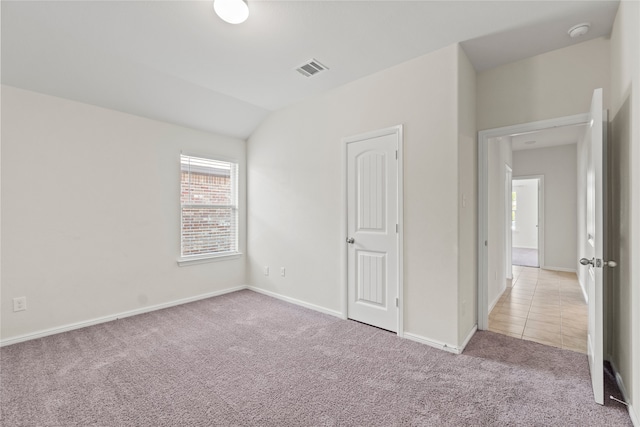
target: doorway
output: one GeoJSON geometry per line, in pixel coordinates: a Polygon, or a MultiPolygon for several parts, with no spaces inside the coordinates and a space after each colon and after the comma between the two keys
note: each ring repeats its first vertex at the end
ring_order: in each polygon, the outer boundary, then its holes
{"type": "MultiPolygon", "coordinates": [[[[506,289],[506,276],[499,277],[504,268],[500,265],[489,264],[490,254],[494,254],[491,259],[505,260],[505,239],[495,234],[490,235],[491,225],[498,217],[494,211],[496,206],[488,201],[491,193],[489,159],[490,151],[499,153],[501,159],[507,159],[507,163],[512,161],[510,151],[505,154],[503,148],[505,140],[522,139],[523,146],[528,144],[526,136],[546,130],[584,126],[591,119],[589,114],[578,115],[487,130],[479,132],[478,163],[479,176],[478,213],[478,309],[478,329],[485,330],[489,327],[489,312],[500,298],[500,294],[506,289]],[[494,148],[500,144],[500,149],[494,148]]],[[[505,224],[492,227],[496,230],[505,230],[505,224]]],[[[538,261],[544,263],[545,254],[541,254],[538,261]]],[[[499,218],[505,218],[504,211],[500,211],[499,218]]],[[[504,194],[504,187],[500,187],[500,194],[504,194]]],[[[519,175],[518,171],[514,168],[514,175],[519,175]]],[[[575,267],[571,270],[575,272],[575,267]]]]}
{"type": "Polygon", "coordinates": [[[533,177],[515,177],[512,181],[510,224],[512,239],[511,255],[512,265],[516,266],[538,268],[542,266],[540,252],[542,247],[541,240],[544,235],[542,228],[542,216],[545,210],[541,209],[543,199],[543,175],[533,177]]]}
{"type": "Polygon", "coordinates": [[[488,268],[493,274],[489,279],[488,293],[490,302],[488,330],[547,345],[586,353],[587,332],[586,328],[587,308],[576,273],[577,245],[576,225],[578,216],[577,204],[578,182],[578,141],[583,140],[585,124],[503,136],[489,141],[489,213],[497,212],[495,204],[502,203],[507,210],[506,215],[494,215],[488,222],[488,242],[503,238],[499,233],[502,229],[506,240],[504,249],[498,245],[488,245],[488,268]],[[548,225],[553,234],[545,239],[545,208],[550,209],[548,225]],[[503,254],[508,254],[503,261],[510,275],[500,277],[501,265],[497,263],[503,254]],[[549,264],[545,266],[544,247],[548,249],[549,264]],[[498,171],[501,162],[505,162],[503,178],[498,171]],[[547,181],[550,188],[548,192],[544,191],[547,181]],[[502,197],[496,196],[499,190],[502,197]]]}
{"type": "MultiPolygon", "coordinates": [[[[590,370],[595,401],[603,405],[603,288],[605,284],[603,271],[604,267],[616,267],[616,261],[606,260],[606,247],[606,135],[607,115],[602,106],[602,89],[596,89],[593,94],[590,112],[586,114],[507,127],[479,132],[479,244],[478,329],[495,329],[499,329],[495,322],[501,322],[500,316],[508,316],[514,321],[508,324],[523,331],[520,338],[565,349],[565,331],[569,342],[569,333],[580,332],[577,337],[584,347],[586,343],[590,370]],[[519,287],[521,273],[513,286],[520,288],[520,292],[512,297],[512,292],[501,294],[498,304],[506,304],[506,310],[517,309],[527,314],[523,321],[516,313],[505,313],[502,305],[498,314],[489,319],[485,317],[490,310],[487,302],[489,298],[488,286],[491,270],[487,261],[491,250],[498,248],[489,237],[489,177],[491,169],[489,165],[491,141],[523,135],[541,133],[553,134],[552,129],[577,129],[582,135],[576,139],[572,155],[561,160],[554,147],[552,154],[547,150],[536,155],[535,167],[551,166],[548,172],[565,177],[548,184],[550,190],[569,182],[570,191],[564,193],[565,197],[572,197],[577,210],[573,220],[558,229],[557,234],[562,235],[579,229],[576,239],[561,239],[569,242],[581,257],[568,257],[581,260],[573,265],[590,266],[588,272],[589,280],[578,283],[577,273],[583,274],[585,269],[532,269],[536,274],[523,270],[529,267],[521,267],[524,281],[519,287]],[[546,295],[559,297],[555,317],[559,317],[558,330],[550,331],[549,322],[549,308],[540,306],[546,302],[546,295]],[[566,287],[560,280],[567,273],[578,286],[566,287]],[[577,174],[567,174],[567,162],[575,163],[577,174]],[[587,322],[587,327],[578,332],[568,321],[577,319],[582,329],[587,322]],[[552,333],[561,344],[546,341],[552,333]],[[542,332],[536,337],[525,337],[528,328],[532,334],[542,332]],[[546,281],[547,273],[552,275],[552,281],[546,281]],[[588,297],[582,295],[588,287],[588,297]],[[494,322],[494,328],[489,327],[490,322],[494,322]]],[[[551,205],[552,197],[545,197],[545,204],[551,205]]],[[[513,155],[512,151],[507,153],[507,157],[513,155]]],[[[523,144],[538,142],[534,140],[523,144]]],[[[555,233],[549,233],[549,238],[555,233]]],[[[558,251],[562,254],[568,251],[558,251]]]]}
{"type": "Polygon", "coordinates": [[[584,141],[585,124],[518,134],[506,135],[492,142],[497,146],[489,151],[489,203],[503,201],[508,211],[505,220],[496,226],[497,216],[490,219],[488,226],[489,242],[500,236],[496,232],[502,228],[507,237],[504,253],[509,253],[504,262],[511,271],[511,277],[502,278],[495,274],[500,247],[488,245],[489,257],[488,268],[494,270],[494,277],[489,277],[488,293],[490,298],[488,330],[547,345],[587,353],[587,306],[576,274],[578,237],[575,232],[578,216],[578,141],[584,141]],[[502,183],[496,181],[498,165],[506,160],[504,183],[505,196],[500,200],[492,195],[491,184],[495,188],[494,195],[502,183]],[[545,240],[545,208],[549,208],[548,227],[552,232],[545,240]],[[546,267],[543,250],[546,246],[549,254],[546,267]],[[545,193],[545,182],[550,186],[549,191],[545,193]]]}
{"type": "Polygon", "coordinates": [[[397,333],[402,334],[402,156],[402,126],[390,128],[351,137],[345,139],[346,213],[346,290],[345,317],[397,333]]]}

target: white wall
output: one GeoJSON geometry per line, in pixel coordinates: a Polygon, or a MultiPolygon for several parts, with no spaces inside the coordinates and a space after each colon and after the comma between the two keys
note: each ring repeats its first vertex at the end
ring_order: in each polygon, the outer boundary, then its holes
{"type": "Polygon", "coordinates": [[[512,247],[535,249],[538,248],[538,179],[513,179],[513,190],[516,194],[516,213],[515,230],[512,231],[512,247]]]}
{"type": "Polygon", "coordinates": [[[640,425],[640,190],[640,114],[640,3],[633,1],[621,1],[611,37],[611,104],[610,119],[611,133],[609,154],[612,158],[609,190],[613,192],[613,206],[611,212],[613,227],[610,234],[613,242],[613,256],[619,266],[613,270],[612,303],[610,307],[613,316],[612,363],[619,372],[631,406],[630,410],[636,425],[640,425]]]}
{"type": "Polygon", "coordinates": [[[458,169],[459,239],[458,246],[459,322],[458,343],[463,343],[477,323],[477,224],[478,152],[476,118],[476,72],[463,50],[458,48],[458,59],[458,169]]]}
{"type": "Polygon", "coordinates": [[[491,310],[506,288],[507,281],[506,266],[506,256],[507,252],[505,235],[507,227],[511,225],[506,223],[506,208],[505,185],[506,178],[505,165],[512,167],[511,137],[491,138],[488,144],[488,173],[487,177],[488,197],[488,232],[487,236],[488,246],[487,256],[488,262],[488,296],[489,310],[491,310]]]}
{"type": "MultiPolygon", "coordinates": [[[[241,200],[244,205],[245,141],[219,136],[11,87],[2,86],[2,239],[1,338],[5,340],[45,330],[230,288],[245,284],[245,261],[243,257],[234,260],[180,267],[175,263],[179,253],[179,155],[182,149],[187,153],[206,156],[222,156],[240,162],[241,200]],[[12,297],[27,296],[27,311],[12,312],[12,297]]],[[[246,240],[241,235],[241,249],[246,240]]]]}
{"type": "Polygon", "coordinates": [[[577,259],[577,158],[576,144],[553,147],[528,150],[521,150],[513,152],[513,176],[544,175],[543,211],[544,215],[544,232],[542,241],[544,254],[544,259],[540,260],[541,267],[551,269],[559,269],[569,271],[576,271],[577,259]]]}
{"type": "Polygon", "coordinates": [[[592,92],[597,88],[604,88],[604,105],[609,106],[609,44],[607,39],[599,38],[504,65],[479,73],[477,82],[478,92],[477,124],[479,130],[488,129],[584,113],[589,110],[592,92]]]}
{"type": "MultiPolygon", "coordinates": [[[[345,290],[344,179],[343,175],[344,137],[400,124],[404,125],[404,331],[419,338],[456,347],[459,343],[459,274],[468,276],[468,270],[459,273],[459,187],[473,188],[475,178],[466,175],[458,178],[459,150],[468,150],[462,163],[475,162],[472,140],[475,133],[473,111],[466,113],[459,123],[458,95],[460,48],[454,45],[364,78],[270,115],[248,140],[248,196],[250,203],[248,222],[248,244],[251,249],[248,264],[249,282],[256,287],[336,312],[342,312],[345,290]],[[286,267],[287,277],[262,275],[264,265],[273,271],[282,266],[286,267]]],[[[468,83],[459,98],[473,101],[473,85],[468,83]]],[[[475,215],[470,205],[464,221],[466,234],[475,215]]],[[[471,79],[468,66],[464,66],[462,79],[471,79]]],[[[476,301],[466,301],[472,308],[476,301]]]]}

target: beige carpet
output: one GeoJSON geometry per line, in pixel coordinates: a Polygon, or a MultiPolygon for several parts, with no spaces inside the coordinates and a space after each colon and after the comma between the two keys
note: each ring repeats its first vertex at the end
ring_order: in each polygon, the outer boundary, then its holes
{"type": "Polygon", "coordinates": [[[6,426],[495,426],[513,425],[524,426],[631,426],[625,407],[610,401],[603,407],[593,403],[586,356],[488,332],[477,333],[463,355],[454,355],[399,338],[393,334],[354,322],[341,320],[248,291],[240,292],[19,344],[1,349],[1,425],[6,426]]]}

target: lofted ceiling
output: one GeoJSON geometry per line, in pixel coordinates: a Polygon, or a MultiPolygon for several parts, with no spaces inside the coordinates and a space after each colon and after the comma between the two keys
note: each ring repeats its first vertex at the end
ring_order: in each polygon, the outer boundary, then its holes
{"type": "Polygon", "coordinates": [[[619,1],[373,1],[283,1],[249,0],[250,16],[244,24],[229,25],[215,16],[211,1],[3,1],[2,6],[2,83],[9,85],[234,137],[247,138],[270,112],[459,41],[478,71],[609,34],[619,1]],[[330,69],[313,77],[305,77],[294,69],[313,57],[330,69]],[[591,32],[578,39],[571,39],[566,32],[570,26],[586,21],[591,23],[591,32]]]}

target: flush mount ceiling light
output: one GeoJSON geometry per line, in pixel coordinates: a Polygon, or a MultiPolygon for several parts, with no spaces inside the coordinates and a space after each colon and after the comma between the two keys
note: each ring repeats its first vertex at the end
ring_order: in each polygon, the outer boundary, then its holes
{"type": "Polygon", "coordinates": [[[585,35],[589,30],[591,25],[590,23],[582,23],[571,27],[568,31],[568,35],[569,33],[570,37],[575,38],[585,35]]]}
{"type": "Polygon", "coordinates": [[[248,18],[249,12],[248,5],[246,0],[214,0],[213,6],[216,13],[223,21],[233,24],[238,24],[243,22],[248,18]]]}

